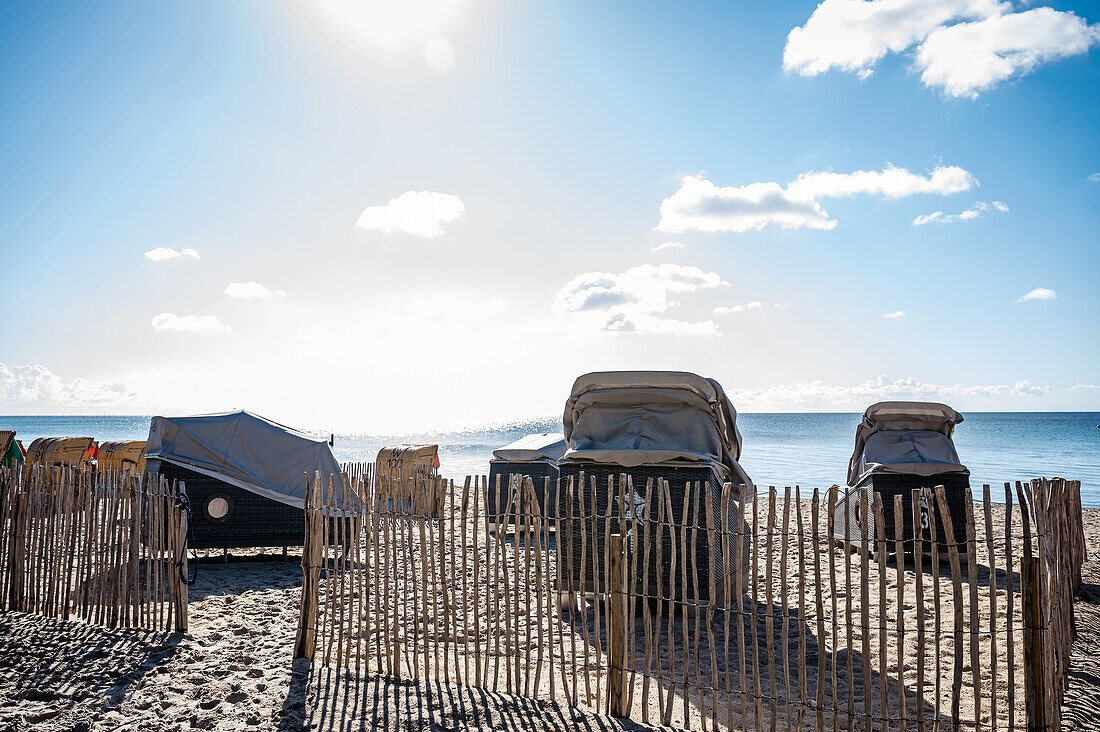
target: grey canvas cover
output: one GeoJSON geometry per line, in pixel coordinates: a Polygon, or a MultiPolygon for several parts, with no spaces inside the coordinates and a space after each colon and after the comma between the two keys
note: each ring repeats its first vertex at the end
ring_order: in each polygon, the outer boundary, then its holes
{"type": "Polygon", "coordinates": [[[969,471],[960,462],[951,439],[955,426],[963,421],[963,416],[945,404],[929,402],[880,402],[867,409],[857,429],[854,449],[848,469],[848,484],[854,486],[862,482],[874,472],[883,472],[922,475],[969,471]]]}
{"type": "Polygon", "coordinates": [[[183,417],[152,417],[146,447],[146,460],[163,460],[220,480],[287,505],[304,508],[307,487],[306,475],[311,481],[318,470],[327,486],[329,475],[334,476],[339,487],[341,470],[326,440],[305,434],[245,411],[183,417]]]}
{"type": "Polygon", "coordinates": [[[497,460],[511,462],[555,462],[565,454],[567,448],[563,433],[533,433],[525,436],[503,447],[493,451],[493,457],[497,460]]]}
{"type": "Polygon", "coordinates": [[[736,413],[718,382],[687,372],[661,371],[592,372],[577,378],[566,404],[563,419],[565,441],[568,447],[564,461],[593,462],[634,467],[643,465],[708,463],[723,480],[752,485],[737,462],[741,452],[741,437],[736,427],[736,413]]]}

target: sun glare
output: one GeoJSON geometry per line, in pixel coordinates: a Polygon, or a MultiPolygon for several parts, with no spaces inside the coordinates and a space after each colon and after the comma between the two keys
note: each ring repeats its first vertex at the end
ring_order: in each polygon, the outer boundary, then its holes
{"type": "Polygon", "coordinates": [[[464,0],[313,0],[314,5],[334,28],[359,40],[367,42],[378,50],[391,49],[420,40],[436,31],[455,16],[464,0]]]}

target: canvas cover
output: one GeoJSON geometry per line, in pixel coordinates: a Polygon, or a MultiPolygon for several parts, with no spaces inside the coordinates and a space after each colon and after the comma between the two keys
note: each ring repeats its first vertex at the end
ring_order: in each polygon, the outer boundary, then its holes
{"type": "Polygon", "coordinates": [[[159,459],[193,470],[287,505],[304,508],[307,486],[306,475],[311,481],[318,470],[326,483],[331,474],[339,487],[341,470],[326,440],[305,434],[245,411],[185,417],[152,417],[145,455],[148,460],[159,459]]]}
{"type": "Polygon", "coordinates": [[[555,462],[565,454],[567,448],[563,433],[533,433],[525,436],[503,447],[493,451],[493,459],[510,462],[555,462]]]}
{"type": "Polygon", "coordinates": [[[659,371],[592,372],[577,378],[566,404],[563,418],[564,434],[568,449],[564,460],[613,464],[632,467],[644,465],[709,463],[722,480],[752,485],[737,462],[741,453],[741,437],[736,427],[736,413],[718,382],[687,372],[659,371]]]}
{"type": "Polygon", "coordinates": [[[931,475],[948,472],[968,472],[961,464],[951,439],[955,426],[963,421],[963,416],[945,404],[930,402],[880,402],[869,407],[865,412],[856,432],[855,444],[848,471],[848,485],[856,486],[874,472],[931,475]]]}

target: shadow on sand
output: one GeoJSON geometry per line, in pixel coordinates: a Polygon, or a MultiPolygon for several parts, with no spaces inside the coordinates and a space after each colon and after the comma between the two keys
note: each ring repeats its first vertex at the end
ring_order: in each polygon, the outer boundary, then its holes
{"type": "Polygon", "coordinates": [[[23,720],[32,724],[44,723],[68,709],[93,703],[103,709],[116,706],[153,671],[175,654],[183,636],[138,629],[109,629],[83,623],[12,612],[0,614],[0,677],[10,690],[9,695],[21,700],[46,702],[42,710],[23,720]]]}

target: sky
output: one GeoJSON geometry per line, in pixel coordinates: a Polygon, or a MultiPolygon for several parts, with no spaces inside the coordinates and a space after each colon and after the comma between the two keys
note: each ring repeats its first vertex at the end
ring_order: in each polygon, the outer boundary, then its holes
{"type": "Polygon", "coordinates": [[[173,414],[245,408],[302,428],[378,433],[482,425],[559,414],[576,375],[604,369],[679,369],[717,378],[740,411],[858,411],[881,399],[934,399],[965,411],[1100,410],[1100,251],[1100,4],[960,0],[752,3],[510,3],[494,0],[188,2],[6,3],[0,9],[0,414],[173,414]]]}

